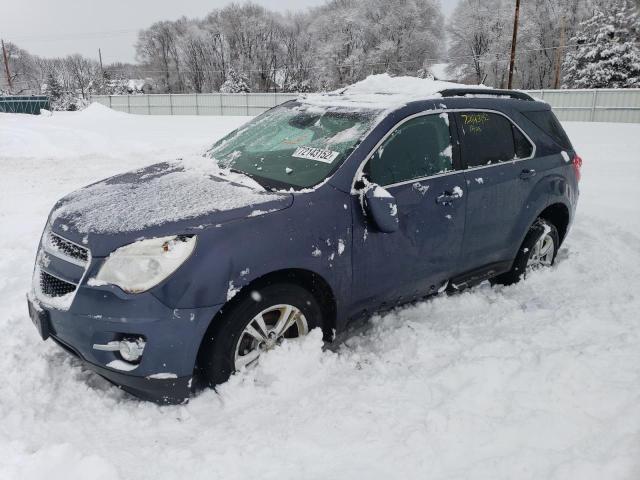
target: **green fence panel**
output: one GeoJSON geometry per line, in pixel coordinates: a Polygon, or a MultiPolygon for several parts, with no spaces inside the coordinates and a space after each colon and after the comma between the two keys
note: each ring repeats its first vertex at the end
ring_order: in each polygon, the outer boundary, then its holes
{"type": "Polygon", "coordinates": [[[40,114],[40,109],[45,109],[50,110],[50,102],[48,96],[0,96],[0,112],[7,113],[20,113],[38,115],[40,114]]]}

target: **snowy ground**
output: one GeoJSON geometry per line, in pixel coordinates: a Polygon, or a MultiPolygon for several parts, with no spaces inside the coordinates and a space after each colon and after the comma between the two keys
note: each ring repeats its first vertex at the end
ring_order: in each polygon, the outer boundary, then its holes
{"type": "Polygon", "coordinates": [[[288,344],[266,356],[257,369],[233,378],[218,393],[207,391],[185,406],[160,407],[133,399],[90,372],[51,343],[40,341],[26,314],[25,293],[29,285],[36,245],[48,211],[56,199],[71,190],[120,171],[198,151],[245,119],[228,117],[149,117],[112,113],[93,108],[82,113],[59,114],[49,118],[0,114],[0,423],[0,479],[149,479],[172,478],[207,479],[392,479],[638,479],[640,473],[640,125],[568,123],[566,127],[585,163],[578,217],[554,269],[534,275],[524,283],[504,289],[484,285],[455,297],[441,297],[373,320],[366,331],[334,352],[322,351],[319,335],[288,344]]]}

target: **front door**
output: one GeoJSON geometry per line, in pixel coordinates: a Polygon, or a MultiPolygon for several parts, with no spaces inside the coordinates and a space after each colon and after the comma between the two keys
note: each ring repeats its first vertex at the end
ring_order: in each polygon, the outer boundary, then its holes
{"type": "Polygon", "coordinates": [[[408,119],[393,131],[370,158],[362,173],[366,179],[383,187],[394,196],[398,206],[399,230],[392,233],[383,233],[377,230],[363,212],[358,197],[354,195],[353,280],[354,304],[361,309],[370,309],[393,304],[433,293],[456,271],[464,232],[466,199],[464,173],[458,169],[457,152],[453,147],[448,114],[426,114],[408,119]]]}

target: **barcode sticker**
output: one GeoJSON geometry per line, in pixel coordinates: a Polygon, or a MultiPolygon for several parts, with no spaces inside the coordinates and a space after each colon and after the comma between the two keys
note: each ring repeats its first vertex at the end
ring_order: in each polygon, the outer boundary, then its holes
{"type": "Polygon", "coordinates": [[[292,155],[292,157],[300,158],[318,161],[326,163],[332,163],[336,159],[339,154],[339,152],[317,148],[311,147],[301,146],[296,149],[292,155]]]}

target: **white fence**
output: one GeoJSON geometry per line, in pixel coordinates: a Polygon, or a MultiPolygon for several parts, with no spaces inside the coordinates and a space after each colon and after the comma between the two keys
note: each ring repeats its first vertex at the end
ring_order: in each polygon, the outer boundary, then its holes
{"type": "Polygon", "coordinates": [[[104,95],[92,95],[91,100],[98,102],[115,110],[136,114],[157,115],[226,115],[255,116],[267,110],[288,100],[297,98],[297,94],[268,93],[234,94],[212,93],[205,93],[201,94],[167,94],[121,95],[108,96],[104,95]]]}
{"type": "MultiPolygon", "coordinates": [[[[275,93],[225,94],[219,93],[205,94],[166,94],[106,96],[94,95],[91,99],[116,110],[136,114],[159,115],[243,115],[252,116],[257,115],[272,107],[291,99],[296,99],[296,94],[275,93]]],[[[640,123],[640,89],[592,89],[590,90],[538,90],[527,92],[549,103],[561,120],[574,121],[627,122],[640,123]]]]}
{"type": "Polygon", "coordinates": [[[560,120],[569,121],[623,122],[634,123],[640,123],[640,89],[585,89],[583,90],[545,90],[529,91],[528,93],[549,103],[560,120]]]}

